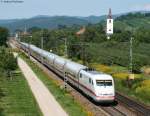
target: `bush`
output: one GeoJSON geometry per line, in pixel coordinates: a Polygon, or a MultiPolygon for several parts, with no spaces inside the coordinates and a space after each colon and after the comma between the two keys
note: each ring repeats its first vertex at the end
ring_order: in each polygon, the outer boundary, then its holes
{"type": "Polygon", "coordinates": [[[116,73],[112,75],[115,79],[116,78],[123,80],[126,80],[128,78],[129,74],[127,73],[116,73]]]}
{"type": "Polygon", "coordinates": [[[144,100],[149,102],[150,94],[150,80],[143,80],[145,81],[141,82],[141,86],[137,87],[135,91],[137,95],[138,94],[140,97],[140,98],[144,99],[144,100]]]}
{"type": "Polygon", "coordinates": [[[11,74],[9,73],[17,68],[17,62],[16,58],[14,58],[13,54],[5,48],[3,47],[1,47],[0,50],[0,60],[1,58],[0,63],[0,67],[1,71],[3,71],[4,73],[11,74]]]}
{"type": "MultiPolygon", "coordinates": [[[[128,73],[114,73],[112,76],[115,78],[121,79],[125,80],[126,79],[130,76],[129,75],[128,73]]],[[[134,74],[134,79],[136,79],[136,80],[141,78],[141,75],[139,74],[134,74]]]]}
{"type": "Polygon", "coordinates": [[[150,96],[150,80],[145,80],[141,82],[139,87],[137,87],[135,91],[137,95],[138,94],[142,99],[146,100],[149,100],[150,96]]]}
{"type": "Polygon", "coordinates": [[[141,70],[141,72],[146,73],[144,74],[150,75],[150,67],[143,67],[141,70]]]}
{"type": "Polygon", "coordinates": [[[92,64],[92,68],[93,67],[97,70],[101,72],[110,73],[112,71],[110,67],[105,65],[97,64],[92,64]]]}
{"type": "Polygon", "coordinates": [[[149,87],[150,89],[150,80],[145,80],[141,82],[141,86],[145,87],[149,87]]]}
{"type": "Polygon", "coordinates": [[[6,45],[6,43],[9,31],[8,30],[8,29],[1,27],[0,28],[0,46],[5,45],[6,45]]]}
{"type": "Polygon", "coordinates": [[[143,77],[139,74],[134,74],[135,79],[139,79],[143,77]]]}

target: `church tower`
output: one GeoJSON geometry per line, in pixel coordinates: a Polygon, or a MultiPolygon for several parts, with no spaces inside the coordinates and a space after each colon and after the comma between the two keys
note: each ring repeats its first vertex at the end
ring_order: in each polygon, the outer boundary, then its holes
{"type": "Polygon", "coordinates": [[[106,28],[107,39],[110,39],[110,37],[113,33],[113,20],[111,11],[111,7],[109,10],[109,13],[107,19],[107,30],[106,28]]]}

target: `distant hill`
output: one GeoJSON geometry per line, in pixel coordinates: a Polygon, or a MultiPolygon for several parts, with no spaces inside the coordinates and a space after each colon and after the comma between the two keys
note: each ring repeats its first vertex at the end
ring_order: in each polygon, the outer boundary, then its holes
{"type": "Polygon", "coordinates": [[[0,24],[4,24],[16,22],[18,20],[16,19],[9,19],[11,20],[7,19],[9,20],[0,20],[0,24]]]}
{"type": "MultiPolygon", "coordinates": [[[[105,21],[107,19],[107,15],[103,15],[101,16],[94,16],[84,17],[80,17],[80,18],[88,21],[88,22],[92,24],[96,24],[102,21],[105,21]]],[[[121,15],[113,15],[113,17],[112,15],[113,19],[115,19],[119,16],[121,15]]]]}
{"type": "Polygon", "coordinates": [[[58,28],[59,25],[64,25],[68,26],[77,25],[81,25],[79,26],[90,24],[88,23],[94,24],[99,23],[101,21],[106,19],[106,16],[105,15],[101,16],[95,16],[83,17],[71,16],[73,17],[69,16],[51,16],[43,15],[39,15],[28,19],[20,19],[0,20],[0,26],[3,26],[7,28],[11,31],[16,31],[14,30],[19,29],[24,30],[25,26],[28,28],[35,27],[45,28],[52,29],[58,28]]]}
{"type": "MultiPolygon", "coordinates": [[[[58,26],[61,25],[69,26],[76,25],[80,25],[80,26],[89,24],[96,24],[100,22],[102,22],[104,26],[107,23],[105,22],[107,17],[106,15],[98,16],[79,17],[77,16],[51,16],[43,15],[39,15],[28,19],[16,19],[4,20],[0,20],[0,26],[6,27],[7,28],[11,31],[16,31],[14,30],[19,29],[24,30],[25,26],[28,28],[35,27],[53,29],[60,27],[58,26]]],[[[145,14],[149,14],[150,12],[146,11],[138,11],[134,12],[126,13],[115,15],[113,15],[114,20],[115,18],[114,27],[117,28],[128,30],[132,30],[134,28],[138,28],[143,26],[149,28],[150,26],[150,16],[146,16],[145,14]]]]}
{"type": "Polygon", "coordinates": [[[130,31],[134,29],[138,29],[138,28],[142,27],[150,29],[150,12],[146,12],[142,11],[143,12],[134,12],[126,14],[120,16],[115,19],[114,24],[115,28],[118,28],[122,30],[130,30],[130,31]]]}
{"type": "Polygon", "coordinates": [[[3,26],[8,28],[9,30],[14,31],[17,29],[24,29],[26,25],[27,28],[36,27],[44,28],[53,29],[58,27],[58,25],[62,25],[71,26],[75,24],[78,25],[87,25],[88,23],[88,21],[86,20],[74,17],[60,16],[49,17],[47,16],[38,16],[28,19],[13,20],[3,21],[5,20],[0,20],[0,26],[3,26]]]}
{"type": "Polygon", "coordinates": [[[98,23],[103,20],[105,20],[107,16],[105,15],[101,15],[103,16],[94,16],[84,17],[80,17],[78,18],[83,19],[87,21],[92,24],[94,24],[98,23]]]}

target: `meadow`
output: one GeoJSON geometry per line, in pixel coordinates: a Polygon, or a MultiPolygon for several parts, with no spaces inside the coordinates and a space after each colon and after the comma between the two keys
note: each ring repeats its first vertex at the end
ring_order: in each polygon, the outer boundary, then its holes
{"type": "Polygon", "coordinates": [[[36,101],[23,75],[19,69],[17,69],[12,73],[11,78],[9,77],[7,77],[2,74],[0,74],[0,116],[42,116],[42,114],[36,101]]]}

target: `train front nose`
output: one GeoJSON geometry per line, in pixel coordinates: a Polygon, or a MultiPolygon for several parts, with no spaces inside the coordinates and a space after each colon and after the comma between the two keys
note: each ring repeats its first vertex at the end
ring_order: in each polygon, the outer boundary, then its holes
{"type": "Polygon", "coordinates": [[[97,84],[96,91],[97,96],[96,99],[97,101],[108,102],[106,101],[111,102],[115,100],[115,96],[114,87],[112,81],[113,80],[96,80],[96,86],[97,84]]]}
{"type": "Polygon", "coordinates": [[[115,94],[114,89],[115,88],[111,87],[107,86],[109,87],[98,87],[97,90],[97,94],[96,101],[105,102],[113,102],[115,99],[115,94]]]}
{"type": "Polygon", "coordinates": [[[96,101],[103,102],[113,102],[115,100],[115,96],[113,92],[108,92],[110,93],[106,92],[102,92],[104,93],[98,93],[97,98],[96,96],[96,101]]]}

